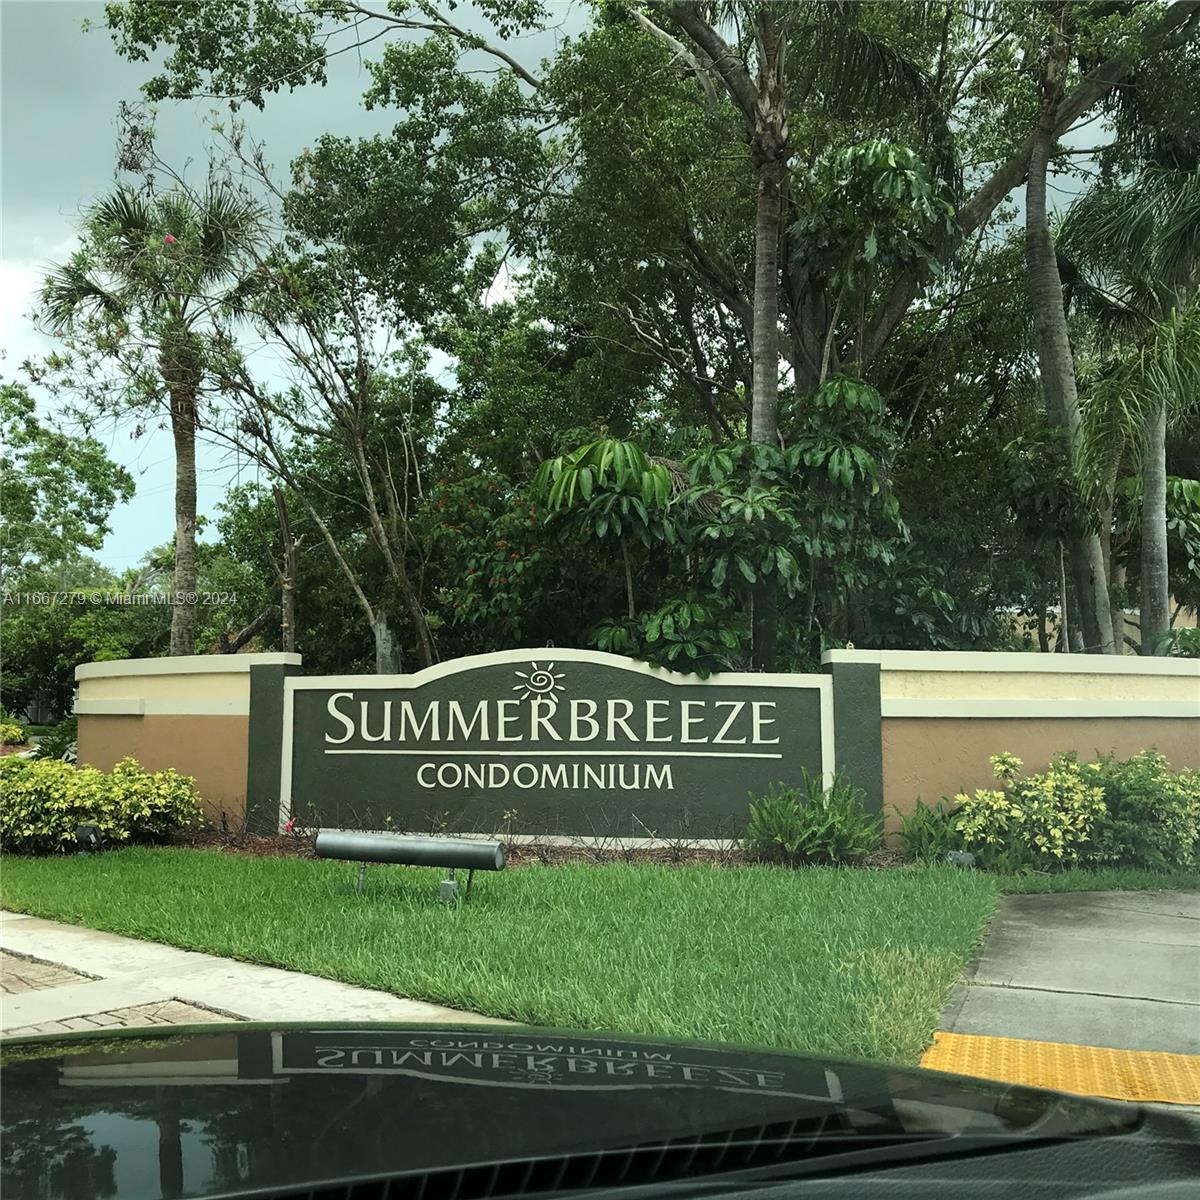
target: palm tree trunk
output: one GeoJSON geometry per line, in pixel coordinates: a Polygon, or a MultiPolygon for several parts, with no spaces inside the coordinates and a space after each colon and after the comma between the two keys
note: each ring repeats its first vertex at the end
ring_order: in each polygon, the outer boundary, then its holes
{"type": "Polygon", "coordinates": [[[1058,546],[1059,575],[1060,620],[1056,650],[1061,653],[1069,653],[1071,648],[1070,637],[1070,607],[1067,586],[1064,545],[1060,539],[1058,546]]]}
{"type": "MultiPolygon", "coordinates": [[[[760,56],[756,98],[757,110],[751,149],[757,171],[752,359],[751,441],[775,445],[778,436],[779,320],[779,250],[781,235],[783,191],[787,156],[787,123],[783,71],[784,40],[768,5],[759,18],[760,56]]],[[[760,671],[775,670],[778,636],[777,579],[772,575],[759,578],[752,595],[752,626],[753,666],[760,671]]]]}
{"type": "Polygon", "coordinates": [[[195,448],[196,432],[196,405],[195,374],[188,364],[164,364],[163,373],[168,383],[175,462],[175,520],[173,598],[170,643],[170,656],[185,656],[195,654],[196,571],[195,548],[197,489],[195,448]]]}
{"type": "Polygon", "coordinates": [[[1123,598],[1124,594],[1125,568],[1110,559],[1110,572],[1109,576],[1113,590],[1119,594],[1112,602],[1111,607],[1115,653],[1120,654],[1125,654],[1125,607],[1123,598]]]}
{"type": "Polygon", "coordinates": [[[281,647],[284,653],[294,653],[296,648],[296,620],[295,616],[297,565],[296,542],[291,529],[290,518],[282,491],[278,486],[273,486],[272,491],[277,510],[283,548],[283,566],[280,575],[281,599],[281,647]]]}
{"type": "MultiPolygon", "coordinates": [[[[1026,202],[1026,260],[1029,297],[1034,321],[1041,379],[1048,419],[1067,439],[1074,464],[1081,422],[1073,360],[1062,296],[1062,288],[1047,212],[1046,186],[1047,164],[1053,140],[1053,124],[1058,92],[1051,77],[1034,137],[1029,167],[1026,202]]],[[[1075,595],[1080,610],[1084,647],[1089,652],[1115,653],[1104,559],[1097,533],[1073,532],[1066,538],[1075,595]]]]}
{"type": "Polygon", "coordinates": [[[753,329],[752,441],[772,444],[777,441],[778,379],[779,366],[778,321],[779,302],[778,293],[778,250],[780,226],[780,188],[783,171],[781,162],[766,162],[759,168],[755,237],[755,287],[753,329]]]}
{"type": "Polygon", "coordinates": [[[1142,655],[1153,655],[1162,637],[1168,632],[1170,625],[1166,511],[1166,408],[1161,402],[1146,414],[1146,445],[1143,463],[1143,494],[1141,520],[1141,606],[1140,619],[1141,651],[1142,655]]]}
{"type": "Polygon", "coordinates": [[[1108,466],[1102,493],[1104,499],[1100,514],[1100,537],[1102,554],[1109,586],[1110,605],[1109,613],[1112,624],[1115,653],[1124,654],[1124,609],[1122,588],[1123,580],[1123,569],[1118,565],[1114,551],[1112,534],[1114,511],[1114,491],[1117,472],[1117,462],[1115,456],[1108,466]]]}

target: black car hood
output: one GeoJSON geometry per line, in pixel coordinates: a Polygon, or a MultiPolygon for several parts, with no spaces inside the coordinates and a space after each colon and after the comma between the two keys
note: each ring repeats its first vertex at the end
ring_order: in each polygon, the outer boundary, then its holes
{"type": "Polygon", "coordinates": [[[228,1025],[94,1038],[67,1037],[6,1045],[2,1050],[3,1192],[8,1200],[37,1197],[207,1197],[254,1194],[287,1197],[344,1181],[408,1178],[426,1200],[464,1200],[778,1167],[829,1163],[846,1153],[907,1153],[983,1140],[1054,1138],[1131,1129],[1138,1110],[915,1070],[816,1060],[789,1053],[508,1026],[348,1027],[228,1025]]]}

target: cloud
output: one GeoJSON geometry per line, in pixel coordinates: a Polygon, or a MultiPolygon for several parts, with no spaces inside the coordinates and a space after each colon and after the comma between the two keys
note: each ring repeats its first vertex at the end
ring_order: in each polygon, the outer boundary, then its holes
{"type": "Polygon", "coordinates": [[[63,243],[52,248],[44,260],[6,257],[0,260],[0,352],[4,357],[0,372],[9,379],[17,375],[21,362],[30,357],[40,357],[53,349],[53,340],[37,331],[31,318],[36,299],[48,262],[60,259],[70,252],[70,243],[63,243]]]}

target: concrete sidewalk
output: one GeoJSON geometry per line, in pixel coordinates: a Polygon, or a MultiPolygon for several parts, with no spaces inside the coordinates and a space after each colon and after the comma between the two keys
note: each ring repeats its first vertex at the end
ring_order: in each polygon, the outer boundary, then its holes
{"type": "Polygon", "coordinates": [[[944,1031],[1147,1051],[1200,1054],[1200,893],[1102,892],[1004,896],[984,947],[965,982],[955,989],[941,1023],[944,1031]]]}
{"type": "Polygon", "coordinates": [[[317,977],[227,959],[5,911],[0,914],[0,1037],[33,1036],[77,1030],[237,1020],[270,1021],[335,1021],[496,1022],[482,1016],[317,977]]]}

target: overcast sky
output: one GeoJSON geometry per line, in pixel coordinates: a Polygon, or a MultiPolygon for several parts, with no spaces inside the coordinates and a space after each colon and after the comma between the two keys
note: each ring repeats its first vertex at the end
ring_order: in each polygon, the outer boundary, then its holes
{"type": "MultiPolygon", "coordinates": [[[[61,260],[74,246],[73,230],[82,208],[113,185],[117,110],[121,100],[136,101],[140,84],[153,72],[150,64],[129,63],[117,56],[103,22],[103,4],[97,0],[0,0],[0,288],[0,374],[10,380],[19,374],[20,361],[51,349],[50,340],[37,333],[28,319],[34,293],[48,264],[61,260]],[[85,33],[82,27],[89,18],[95,28],[85,33]]],[[[256,140],[265,143],[269,159],[282,169],[322,132],[364,136],[389,129],[396,119],[395,111],[366,111],[360,99],[370,79],[355,53],[345,53],[331,61],[329,85],[270,97],[263,113],[246,106],[240,111],[256,140]]],[[[173,462],[169,431],[159,429],[133,441],[127,426],[104,433],[113,458],[134,473],[138,494],[112,514],[113,531],[98,558],[115,570],[134,565],[150,547],[167,542],[173,534],[173,462]]],[[[190,159],[202,166],[213,103],[163,103],[157,122],[160,152],[178,169],[190,159]]],[[[238,476],[238,464],[221,451],[200,446],[199,510],[208,516],[238,476]]],[[[559,32],[520,44],[520,58],[534,64],[554,51],[559,32]]],[[[580,5],[563,1],[563,31],[578,30],[585,18],[580,5]]],[[[460,9],[456,16],[468,28],[475,23],[460,9]]],[[[252,477],[243,463],[241,480],[252,477]]]]}

